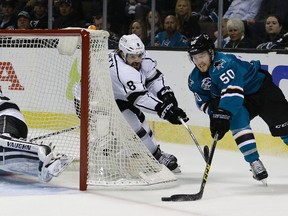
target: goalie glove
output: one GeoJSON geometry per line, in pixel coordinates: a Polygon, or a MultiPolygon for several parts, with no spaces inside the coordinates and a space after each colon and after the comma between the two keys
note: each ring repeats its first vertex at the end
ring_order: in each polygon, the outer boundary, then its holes
{"type": "Polygon", "coordinates": [[[186,123],[189,119],[184,111],[180,108],[176,106],[171,102],[168,102],[168,101],[164,103],[158,103],[155,108],[160,118],[164,119],[168,121],[173,124],[181,124],[181,121],[177,118],[182,118],[186,123]]]}
{"type": "Polygon", "coordinates": [[[175,97],[173,90],[168,86],[164,86],[157,94],[157,96],[161,101],[166,102],[168,101],[172,103],[176,106],[178,106],[178,103],[176,98],[175,97]]]}
{"type": "Polygon", "coordinates": [[[218,140],[222,139],[226,133],[227,132],[229,131],[230,127],[230,122],[231,116],[230,112],[229,112],[225,110],[219,109],[214,111],[213,111],[210,116],[210,130],[212,138],[214,138],[215,134],[218,133],[218,140]]]}

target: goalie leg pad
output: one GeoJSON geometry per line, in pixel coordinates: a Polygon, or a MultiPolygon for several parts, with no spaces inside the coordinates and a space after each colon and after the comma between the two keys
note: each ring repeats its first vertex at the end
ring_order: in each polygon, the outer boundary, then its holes
{"type": "Polygon", "coordinates": [[[17,173],[34,176],[38,176],[39,180],[42,182],[48,182],[54,177],[58,176],[73,160],[73,158],[69,158],[65,155],[55,155],[51,146],[34,144],[23,140],[14,139],[8,136],[0,135],[0,169],[9,172],[17,173]]]}
{"type": "Polygon", "coordinates": [[[28,175],[37,176],[38,174],[37,169],[38,171],[39,160],[37,152],[38,150],[37,146],[32,145],[21,140],[13,139],[12,138],[8,136],[0,135],[0,169],[1,169],[8,172],[16,173],[28,175]]]}

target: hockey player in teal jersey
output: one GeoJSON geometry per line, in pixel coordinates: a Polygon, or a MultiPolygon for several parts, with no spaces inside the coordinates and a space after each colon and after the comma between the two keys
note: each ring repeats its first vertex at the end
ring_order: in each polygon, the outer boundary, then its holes
{"type": "Polygon", "coordinates": [[[206,113],[210,116],[210,131],[213,138],[216,132],[219,134],[219,139],[222,139],[226,132],[231,131],[236,142],[246,161],[250,164],[254,179],[264,181],[269,176],[259,157],[254,136],[250,124],[250,120],[259,115],[266,123],[269,127],[272,136],[279,136],[288,146],[288,103],[282,91],[273,83],[271,75],[266,71],[262,69],[259,61],[253,61],[249,62],[239,58],[232,54],[227,54],[215,51],[214,44],[211,38],[207,34],[203,34],[192,39],[188,52],[191,60],[196,66],[189,76],[188,81],[189,88],[194,94],[196,103],[199,109],[206,113]]]}

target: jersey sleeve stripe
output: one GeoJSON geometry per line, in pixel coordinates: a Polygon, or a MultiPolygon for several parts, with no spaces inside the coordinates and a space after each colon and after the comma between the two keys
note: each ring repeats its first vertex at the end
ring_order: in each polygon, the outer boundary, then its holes
{"type": "MultiPolygon", "coordinates": [[[[157,79],[161,76],[162,76],[162,73],[157,69],[156,68],[156,73],[148,79],[146,81],[146,86],[148,87],[153,81],[157,79]]],[[[164,84],[164,79],[163,82],[164,84]]]]}
{"type": "Polygon", "coordinates": [[[127,98],[128,101],[133,104],[136,102],[134,101],[138,101],[136,100],[141,96],[145,95],[148,91],[146,90],[144,91],[138,92],[134,92],[130,94],[127,98]]]}

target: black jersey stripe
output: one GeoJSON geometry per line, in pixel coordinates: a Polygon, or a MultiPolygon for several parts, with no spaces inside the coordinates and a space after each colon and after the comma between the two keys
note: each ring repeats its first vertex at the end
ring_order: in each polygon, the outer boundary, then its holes
{"type": "Polygon", "coordinates": [[[227,94],[225,95],[230,94],[237,94],[244,95],[243,89],[235,88],[228,88],[224,90],[221,92],[221,95],[224,95],[227,94]]]}
{"type": "Polygon", "coordinates": [[[139,92],[134,92],[130,94],[127,98],[128,101],[132,104],[134,104],[137,99],[141,96],[145,95],[148,91],[146,90],[139,92]]]}
{"type": "MultiPolygon", "coordinates": [[[[154,74],[155,75],[146,80],[146,84],[145,84],[147,88],[154,80],[155,80],[159,78],[161,75],[162,77],[162,73],[157,69],[156,68],[156,73],[154,74]]],[[[162,82],[164,86],[164,78],[162,78],[162,82]]]]}

